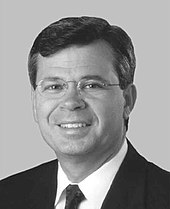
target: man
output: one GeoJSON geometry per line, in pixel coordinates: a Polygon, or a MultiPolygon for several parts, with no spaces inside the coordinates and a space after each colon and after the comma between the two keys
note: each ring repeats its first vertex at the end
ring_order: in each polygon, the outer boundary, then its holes
{"type": "Polygon", "coordinates": [[[145,209],[168,209],[170,197],[170,174],[148,161],[138,154],[126,137],[129,117],[136,100],[136,90],[133,80],[135,68],[135,58],[133,45],[127,34],[120,28],[116,26],[111,26],[103,19],[91,17],[80,17],[76,18],[64,18],[50,25],[41,32],[36,39],[29,54],[28,68],[32,89],[32,97],[34,116],[35,120],[38,124],[43,137],[56,154],[57,160],[52,161],[2,180],[0,184],[0,209],[50,209],[54,208],[105,209],[145,209]]]}

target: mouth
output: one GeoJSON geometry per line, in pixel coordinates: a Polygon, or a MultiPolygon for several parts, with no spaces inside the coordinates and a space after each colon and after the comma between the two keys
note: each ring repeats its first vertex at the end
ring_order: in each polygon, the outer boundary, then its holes
{"type": "Polygon", "coordinates": [[[58,126],[64,129],[73,129],[84,128],[90,126],[91,124],[84,122],[66,122],[68,123],[64,123],[58,124],[58,126]]]}

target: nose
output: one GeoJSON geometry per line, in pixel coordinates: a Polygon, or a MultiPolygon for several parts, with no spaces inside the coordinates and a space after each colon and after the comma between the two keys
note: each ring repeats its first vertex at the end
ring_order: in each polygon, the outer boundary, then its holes
{"type": "Polygon", "coordinates": [[[60,104],[60,108],[63,110],[67,110],[71,111],[80,110],[84,109],[86,107],[86,103],[85,102],[79,93],[76,88],[73,89],[69,91],[68,89],[68,91],[62,100],[60,104]]]}

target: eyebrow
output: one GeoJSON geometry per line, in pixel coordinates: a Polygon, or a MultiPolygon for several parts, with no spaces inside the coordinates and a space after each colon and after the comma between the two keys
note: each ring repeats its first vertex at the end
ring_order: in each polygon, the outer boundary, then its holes
{"type": "Polygon", "coordinates": [[[108,81],[102,77],[98,75],[87,75],[85,77],[84,75],[81,79],[91,80],[90,79],[98,80],[106,82],[108,81]]]}
{"type": "Polygon", "coordinates": [[[63,78],[56,76],[50,76],[46,77],[42,80],[55,80],[57,79],[61,80],[63,78]]]}
{"type": "MultiPolygon", "coordinates": [[[[102,77],[98,75],[86,75],[84,76],[83,76],[79,79],[81,80],[85,80],[83,79],[88,80],[92,80],[90,79],[99,80],[105,82],[107,82],[107,80],[102,77]]],[[[61,79],[60,80],[62,79],[63,80],[65,79],[63,77],[53,76],[54,77],[49,76],[44,78],[46,80],[50,79],[51,80],[61,79]]]]}

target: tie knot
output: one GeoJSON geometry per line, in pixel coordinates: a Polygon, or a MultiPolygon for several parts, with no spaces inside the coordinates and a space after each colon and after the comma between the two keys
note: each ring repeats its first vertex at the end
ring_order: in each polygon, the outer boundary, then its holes
{"type": "Polygon", "coordinates": [[[79,188],[78,185],[68,185],[66,189],[66,204],[65,209],[77,209],[79,204],[80,204],[81,201],[85,199],[84,195],[79,188]]]}

